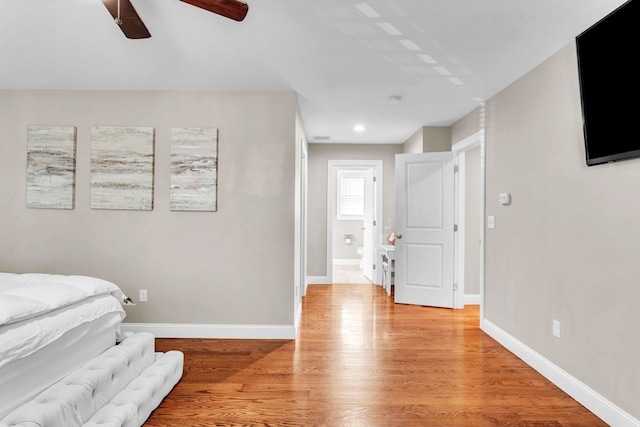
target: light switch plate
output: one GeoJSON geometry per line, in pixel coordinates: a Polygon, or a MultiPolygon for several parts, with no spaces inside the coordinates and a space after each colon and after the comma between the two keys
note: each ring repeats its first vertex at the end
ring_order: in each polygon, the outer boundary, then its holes
{"type": "Polygon", "coordinates": [[[490,229],[494,229],[495,227],[495,217],[493,216],[489,216],[487,217],[488,227],[490,229]]]}
{"type": "Polygon", "coordinates": [[[552,321],[553,327],[552,332],[554,337],[560,338],[560,321],[554,319],[553,322],[552,321]]]}

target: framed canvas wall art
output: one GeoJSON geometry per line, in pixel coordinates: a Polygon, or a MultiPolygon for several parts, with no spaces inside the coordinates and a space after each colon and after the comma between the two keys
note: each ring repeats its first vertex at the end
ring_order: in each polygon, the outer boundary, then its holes
{"type": "Polygon", "coordinates": [[[28,208],[74,209],[75,199],[76,151],[76,128],[72,126],[51,126],[29,125],[27,131],[27,173],[26,204],[28,208]]]}
{"type": "Polygon", "coordinates": [[[171,128],[171,135],[170,198],[170,209],[180,211],[217,211],[217,172],[218,150],[218,130],[214,128],[171,128]]]}
{"type": "Polygon", "coordinates": [[[154,129],[150,127],[122,127],[96,126],[91,129],[91,189],[90,208],[98,209],[153,210],[154,165],[154,129]]]}

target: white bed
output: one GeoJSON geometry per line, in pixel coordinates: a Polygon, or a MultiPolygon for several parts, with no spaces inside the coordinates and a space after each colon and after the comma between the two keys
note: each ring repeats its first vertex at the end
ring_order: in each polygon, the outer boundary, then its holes
{"type": "Polygon", "coordinates": [[[93,415],[97,415],[103,425],[141,425],[182,376],[183,356],[181,352],[154,353],[154,337],[149,334],[132,334],[126,337],[120,336],[120,325],[125,316],[122,305],[132,302],[114,283],[87,276],[69,276],[31,273],[27,274],[0,273],[0,426],[60,426],[91,425],[93,415]],[[127,389],[131,383],[137,383],[137,388],[151,387],[154,392],[161,390],[159,399],[143,399],[127,389]],[[137,401],[137,414],[118,414],[118,405],[131,404],[132,400],[137,401]],[[165,375],[162,384],[151,384],[146,378],[165,375]]]}

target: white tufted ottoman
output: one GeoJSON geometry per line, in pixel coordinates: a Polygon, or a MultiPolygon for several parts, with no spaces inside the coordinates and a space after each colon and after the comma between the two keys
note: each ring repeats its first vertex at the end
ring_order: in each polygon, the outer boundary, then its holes
{"type": "Polygon", "coordinates": [[[16,409],[0,421],[0,427],[72,427],[76,426],[133,427],[140,427],[181,378],[184,364],[184,354],[176,350],[163,353],[155,353],[154,336],[148,333],[129,334],[120,344],[108,349],[96,358],[47,389],[35,398],[16,409]]]}

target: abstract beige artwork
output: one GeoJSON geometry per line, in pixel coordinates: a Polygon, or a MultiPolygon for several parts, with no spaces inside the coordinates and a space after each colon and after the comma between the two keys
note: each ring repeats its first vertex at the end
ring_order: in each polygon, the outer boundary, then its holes
{"type": "Polygon", "coordinates": [[[170,198],[170,209],[185,211],[217,211],[217,161],[218,157],[217,148],[218,144],[217,129],[213,128],[171,128],[170,198]]]}
{"type": "Polygon", "coordinates": [[[34,208],[74,209],[75,195],[75,174],[76,128],[72,126],[49,126],[29,125],[27,131],[27,178],[26,201],[27,207],[34,208]]]}
{"type": "Polygon", "coordinates": [[[97,209],[152,210],[153,206],[154,139],[154,129],[150,127],[118,127],[98,126],[91,129],[91,195],[90,208],[97,209]]]}

